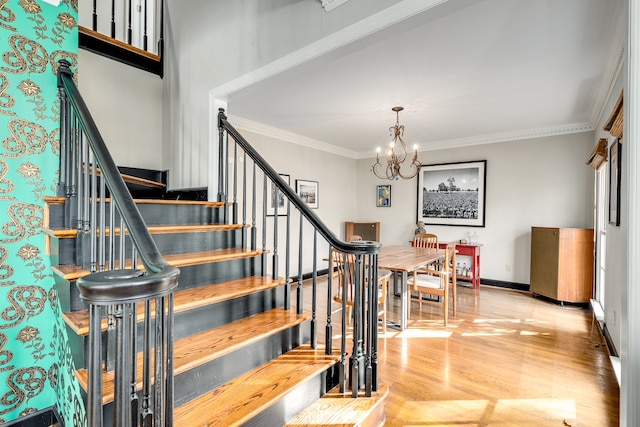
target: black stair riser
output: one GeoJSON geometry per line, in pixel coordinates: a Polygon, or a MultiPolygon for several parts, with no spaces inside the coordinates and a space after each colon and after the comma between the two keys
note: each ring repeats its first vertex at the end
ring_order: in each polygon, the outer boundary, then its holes
{"type": "Polygon", "coordinates": [[[54,203],[53,204],[47,203],[48,214],[49,218],[49,223],[47,227],[50,229],[64,229],[64,204],[60,204],[54,203]]]}
{"type": "MultiPolygon", "coordinates": [[[[274,288],[216,304],[174,314],[174,327],[173,336],[175,340],[186,337],[272,309],[284,306],[284,293],[283,288],[274,288]]],[[[143,341],[144,323],[138,321],[137,336],[137,348],[141,349],[143,341]]],[[[114,331],[103,332],[103,345],[114,346],[114,331]]],[[[107,361],[107,367],[113,370],[115,354],[110,350],[107,361]]],[[[76,361],[76,368],[86,367],[83,361],[76,361]]],[[[88,350],[88,337],[85,337],[85,355],[88,350]]]]}
{"type": "Polygon", "coordinates": [[[283,426],[291,419],[300,412],[309,406],[328,391],[327,384],[337,381],[336,371],[333,367],[329,369],[309,378],[291,390],[281,399],[269,407],[265,409],[246,423],[242,424],[243,427],[270,427],[283,426]]]}
{"type": "Polygon", "coordinates": [[[189,289],[205,285],[220,283],[251,276],[258,276],[262,275],[261,256],[257,256],[248,258],[236,259],[222,262],[210,263],[180,267],[180,276],[178,289],[189,289]]]}
{"type": "MultiPolygon", "coordinates": [[[[221,230],[197,232],[153,234],[152,237],[161,254],[165,255],[228,248],[241,248],[242,230],[236,230],[221,230]]],[[[52,256],[52,263],[59,264],[76,264],[88,269],[90,265],[90,244],[91,238],[90,234],[81,233],[75,238],[59,238],[51,237],[52,253],[58,256],[52,256]],[[77,250],[84,247],[88,250],[77,250]]],[[[125,239],[125,255],[128,259],[131,254],[131,241],[128,235],[125,239]]],[[[120,237],[118,236],[115,241],[116,260],[120,253],[120,237]]],[[[108,250],[111,238],[105,237],[105,246],[108,250]]]]}
{"type": "Polygon", "coordinates": [[[254,343],[176,376],[174,380],[176,406],[186,403],[194,398],[223,384],[238,376],[258,367],[267,362],[306,342],[310,339],[308,321],[306,327],[296,326],[254,343]]]}
{"type": "MultiPolygon", "coordinates": [[[[178,289],[189,289],[201,286],[224,282],[250,276],[261,275],[261,270],[260,257],[254,257],[246,258],[180,267],[181,272],[178,289]]],[[[60,298],[62,312],[82,310],[87,308],[86,304],[80,299],[80,295],[75,281],[70,282],[65,280],[59,276],[54,274],[58,294],[60,298]]]]}
{"type": "MultiPolygon", "coordinates": [[[[183,404],[204,393],[209,391],[242,374],[263,364],[276,357],[309,340],[309,326],[307,321],[302,324],[298,325],[205,364],[175,376],[174,381],[174,407],[183,404]]],[[[326,371],[304,382],[287,395],[284,399],[268,409],[265,417],[254,418],[249,425],[262,427],[269,426],[283,426],[286,421],[280,422],[276,420],[289,419],[312,403],[331,388],[329,384],[337,383],[337,370],[334,365],[326,371]]],[[[113,402],[103,406],[104,425],[111,425],[113,417],[113,402]]]]}

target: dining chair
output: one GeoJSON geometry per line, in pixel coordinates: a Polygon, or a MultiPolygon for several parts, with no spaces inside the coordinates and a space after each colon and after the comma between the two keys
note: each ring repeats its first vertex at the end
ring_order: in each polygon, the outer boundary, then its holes
{"type": "Polygon", "coordinates": [[[423,302],[434,305],[438,305],[443,307],[444,327],[448,325],[449,298],[451,289],[452,302],[453,308],[453,315],[456,316],[456,308],[457,296],[455,266],[456,262],[456,243],[448,243],[445,250],[444,262],[440,265],[441,269],[428,268],[413,272],[413,275],[407,281],[409,289],[418,292],[419,307],[421,311],[423,302]],[[423,294],[439,297],[435,299],[423,300],[423,294]]]}
{"type": "Polygon", "coordinates": [[[419,233],[415,234],[412,242],[412,246],[416,247],[427,248],[433,248],[438,249],[438,237],[436,234],[426,233],[419,233]]]}
{"type": "MultiPolygon", "coordinates": [[[[337,270],[338,284],[333,299],[336,302],[342,304],[344,297],[344,289],[346,286],[346,300],[347,314],[350,325],[351,321],[353,308],[355,304],[356,268],[355,254],[346,254],[346,263],[345,260],[345,253],[334,249],[332,255],[330,270],[337,270]]],[[[386,307],[387,303],[388,283],[391,272],[384,270],[380,270],[378,276],[378,318],[382,318],[382,332],[386,334],[387,312],[386,307]]],[[[364,268],[360,273],[364,275],[364,268]]]]}
{"type": "Polygon", "coordinates": [[[363,240],[361,236],[359,235],[351,235],[348,240],[350,242],[362,241],[363,240]]]}
{"type": "MultiPolygon", "coordinates": [[[[412,247],[428,248],[437,249],[439,248],[438,241],[438,237],[436,234],[428,233],[416,233],[412,241],[412,247]]],[[[435,268],[437,265],[431,264],[425,268],[435,268]]]]}

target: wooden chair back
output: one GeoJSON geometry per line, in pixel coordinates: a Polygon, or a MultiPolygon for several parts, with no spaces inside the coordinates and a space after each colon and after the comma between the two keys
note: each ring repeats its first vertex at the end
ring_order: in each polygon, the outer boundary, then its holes
{"type": "Polygon", "coordinates": [[[456,316],[457,304],[457,284],[455,267],[456,265],[456,243],[448,243],[445,249],[444,263],[439,264],[439,269],[428,268],[413,272],[413,277],[408,282],[410,289],[418,293],[418,298],[421,310],[423,302],[435,305],[439,305],[443,307],[444,326],[448,325],[448,315],[450,288],[453,301],[453,315],[456,316]],[[423,294],[434,295],[432,296],[441,297],[433,300],[423,300],[423,294]]]}
{"type": "Polygon", "coordinates": [[[428,233],[418,233],[420,234],[415,234],[413,239],[412,246],[416,247],[425,248],[433,248],[438,249],[438,236],[434,234],[428,233]]]}
{"type": "MultiPolygon", "coordinates": [[[[334,301],[341,304],[345,301],[349,322],[351,321],[352,309],[355,304],[355,290],[357,274],[357,266],[354,254],[349,254],[333,249],[330,265],[330,271],[337,271],[337,286],[333,298],[334,301]]],[[[388,281],[391,272],[385,271],[380,271],[378,277],[378,314],[382,319],[383,332],[386,332],[386,300],[388,281]]],[[[360,276],[365,275],[365,269],[361,265],[360,276]]],[[[367,292],[363,288],[362,292],[367,292]]]]}

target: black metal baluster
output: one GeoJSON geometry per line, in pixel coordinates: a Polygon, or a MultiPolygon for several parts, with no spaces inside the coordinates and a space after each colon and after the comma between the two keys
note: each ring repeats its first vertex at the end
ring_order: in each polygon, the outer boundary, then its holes
{"type": "MultiPolygon", "coordinates": [[[[224,202],[225,206],[224,213],[224,224],[229,224],[229,207],[228,203],[229,187],[230,167],[228,163],[228,160],[225,156],[225,165],[226,163],[225,171],[226,171],[224,179],[224,202]]],[[[228,156],[229,152],[229,135],[227,132],[225,140],[225,155],[228,156]]]]}
{"type": "Polygon", "coordinates": [[[251,238],[251,250],[255,251],[257,246],[257,230],[256,226],[257,204],[257,194],[256,196],[257,184],[256,165],[254,161],[253,164],[252,189],[252,215],[251,238]]]}
{"type": "MultiPolygon", "coordinates": [[[[115,267],[115,253],[116,231],[115,222],[116,224],[115,211],[115,203],[110,199],[109,206],[109,231],[107,264],[109,270],[113,270],[115,267]]],[[[124,268],[122,263],[119,268],[124,268]]],[[[121,232],[124,230],[120,230],[121,232]]]]}
{"type": "Polygon", "coordinates": [[[160,297],[155,300],[156,311],[155,322],[155,344],[154,348],[155,352],[155,359],[154,374],[155,378],[154,399],[154,417],[155,425],[162,426],[164,421],[164,404],[165,398],[163,390],[161,386],[165,381],[165,367],[163,361],[165,356],[164,335],[163,326],[165,322],[164,301],[164,297],[160,297]]]}
{"type": "Polygon", "coordinates": [[[66,202],[70,204],[70,212],[72,215],[72,226],[77,229],[80,229],[79,220],[79,215],[80,207],[77,192],[77,185],[79,169],[79,162],[80,162],[78,150],[77,125],[77,120],[74,114],[71,124],[71,157],[70,161],[72,166],[70,179],[69,196],[66,202]]]}
{"type": "Polygon", "coordinates": [[[101,320],[102,318],[100,306],[93,304],[89,304],[89,329],[88,356],[87,367],[89,377],[87,391],[87,420],[89,426],[103,426],[102,409],[102,372],[101,357],[102,353],[101,344],[101,320]]]}
{"type": "Polygon", "coordinates": [[[262,275],[267,275],[267,225],[266,221],[267,205],[267,187],[268,181],[266,175],[264,175],[263,179],[262,216],[261,214],[262,222],[262,231],[261,236],[262,240],[261,269],[262,275]]]}
{"type": "Polygon", "coordinates": [[[92,29],[93,31],[97,31],[97,0],[93,0],[93,2],[92,9],[93,7],[92,16],[92,29]]]}
{"type": "Polygon", "coordinates": [[[233,159],[234,157],[233,186],[232,211],[232,224],[238,224],[238,205],[237,201],[238,171],[237,143],[234,143],[234,154],[233,159]]]}
{"type": "Polygon", "coordinates": [[[100,191],[99,200],[100,198],[99,207],[99,229],[98,262],[98,267],[99,271],[104,271],[106,263],[106,194],[105,179],[101,175],[99,182],[99,193],[100,191]]]}
{"type": "Polygon", "coordinates": [[[355,267],[354,292],[353,299],[354,303],[353,310],[353,346],[350,363],[351,367],[350,372],[350,378],[352,397],[356,398],[358,395],[360,381],[361,363],[363,358],[362,349],[362,330],[361,332],[363,318],[362,313],[363,308],[361,303],[362,293],[362,286],[361,284],[364,279],[362,272],[362,255],[358,254],[355,257],[355,267]]]}
{"type": "Polygon", "coordinates": [[[112,0],[111,5],[111,27],[110,25],[111,31],[111,38],[115,39],[116,37],[116,32],[115,13],[115,0],[112,0]]]}
{"type": "Polygon", "coordinates": [[[339,388],[341,393],[345,393],[347,389],[347,342],[346,338],[347,334],[347,297],[348,297],[346,284],[348,279],[347,254],[343,253],[339,262],[342,262],[343,268],[342,304],[341,329],[341,357],[339,365],[339,388]]]}
{"type": "Polygon", "coordinates": [[[332,326],[332,291],[333,271],[334,267],[333,260],[333,247],[329,244],[328,264],[329,266],[327,276],[327,322],[325,328],[325,353],[330,356],[333,352],[332,344],[333,340],[332,326]]]}
{"type": "Polygon", "coordinates": [[[131,303],[130,308],[128,326],[129,358],[130,371],[129,372],[129,410],[130,426],[138,426],[139,409],[140,411],[137,390],[137,349],[136,345],[137,341],[137,303],[131,303]]]}
{"type": "MultiPolygon", "coordinates": [[[[281,193],[278,188],[272,181],[271,183],[272,189],[272,193],[275,200],[271,200],[272,203],[274,203],[274,227],[273,231],[274,235],[273,240],[273,245],[272,270],[272,277],[275,281],[278,277],[279,271],[278,240],[278,227],[279,223],[278,216],[278,207],[281,193]]],[[[265,193],[265,199],[268,199],[267,193],[265,193]]]]}
{"type": "Polygon", "coordinates": [[[133,8],[132,0],[128,0],[128,9],[127,30],[127,43],[132,46],[132,21],[133,11],[132,6],[133,8]]]}
{"type": "Polygon", "coordinates": [[[86,140],[83,139],[83,143],[85,155],[84,166],[83,191],[83,198],[82,202],[83,208],[82,228],[83,232],[87,233],[91,226],[89,214],[90,216],[90,186],[91,164],[92,160],[91,151],[86,140]]]}
{"type": "Polygon", "coordinates": [[[224,202],[224,164],[225,166],[224,157],[224,130],[222,126],[220,121],[221,117],[224,117],[223,111],[225,110],[221,109],[219,111],[218,136],[218,189],[217,202],[224,202]]]}
{"type": "Polygon", "coordinates": [[[98,267],[97,231],[98,193],[98,188],[97,166],[95,156],[94,158],[94,162],[91,166],[91,189],[90,194],[91,211],[90,242],[90,268],[91,272],[96,272],[98,267]]]}
{"type": "Polygon", "coordinates": [[[374,334],[377,330],[377,302],[378,298],[377,291],[377,278],[372,275],[374,269],[370,255],[364,255],[365,261],[365,272],[366,276],[365,281],[367,297],[365,301],[367,305],[366,310],[367,320],[365,324],[365,371],[364,375],[365,381],[365,395],[370,398],[372,390],[372,353],[374,334]]]}
{"type": "Polygon", "coordinates": [[[117,304],[114,309],[116,339],[115,348],[116,352],[115,357],[115,366],[114,379],[115,383],[114,390],[114,407],[113,414],[115,426],[127,426],[129,421],[129,408],[127,404],[129,398],[128,387],[129,371],[128,358],[130,350],[128,344],[126,333],[128,330],[128,315],[127,304],[117,304]]]}
{"type": "Polygon", "coordinates": [[[247,196],[247,156],[245,151],[243,154],[243,188],[242,219],[242,233],[241,231],[242,239],[242,248],[247,248],[247,203],[248,205],[247,196]]]}
{"type": "Polygon", "coordinates": [[[151,358],[152,346],[151,339],[152,335],[151,326],[151,318],[152,314],[151,309],[151,300],[145,300],[143,331],[143,369],[142,392],[141,417],[140,424],[143,427],[152,427],[152,421],[153,415],[151,405],[151,386],[152,382],[151,373],[151,358]]]}
{"type": "Polygon", "coordinates": [[[311,333],[310,339],[311,343],[311,347],[315,349],[317,348],[317,231],[314,227],[313,242],[313,250],[312,273],[312,295],[311,299],[312,305],[311,333]]]}
{"type": "Polygon", "coordinates": [[[147,0],[144,0],[143,24],[143,49],[148,52],[148,9],[147,0]]]}
{"type": "Polygon", "coordinates": [[[173,427],[174,421],[173,415],[174,395],[174,344],[172,331],[174,327],[174,294],[170,293],[165,298],[167,305],[167,312],[164,333],[164,337],[166,345],[166,366],[165,399],[165,427],[173,427]]]}
{"type": "Polygon", "coordinates": [[[291,254],[290,247],[290,208],[291,204],[289,199],[287,197],[286,224],[286,240],[285,244],[286,248],[285,263],[285,283],[284,306],[286,310],[290,310],[291,301],[290,288],[290,258],[291,254]]]}
{"type": "MultiPolygon", "coordinates": [[[[372,332],[371,349],[371,391],[378,391],[378,315],[379,311],[378,282],[379,272],[378,255],[369,255],[373,267],[372,278],[373,282],[370,282],[376,284],[374,294],[373,292],[374,303],[372,332]]],[[[387,288],[382,290],[386,292],[388,291],[388,283],[387,288]]],[[[384,295],[385,303],[386,305],[386,299],[387,295],[384,295]]],[[[382,308],[386,311],[386,306],[382,308]]],[[[384,324],[383,327],[387,327],[384,324]]]]}
{"type": "Polygon", "coordinates": [[[303,309],[303,291],[302,287],[303,279],[302,265],[303,251],[303,215],[300,215],[299,234],[299,242],[298,265],[298,272],[296,301],[297,313],[302,315],[303,309]]]}

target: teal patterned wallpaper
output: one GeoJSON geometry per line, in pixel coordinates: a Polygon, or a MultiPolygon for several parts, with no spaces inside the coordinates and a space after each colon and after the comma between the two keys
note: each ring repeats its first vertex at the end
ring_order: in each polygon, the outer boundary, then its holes
{"type": "Polygon", "coordinates": [[[45,252],[45,240],[42,230],[45,213],[44,197],[56,194],[59,148],[59,106],[56,81],[57,62],[66,58],[74,68],[77,64],[78,34],[77,28],[78,0],[62,0],[57,7],[38,0],[0,0],[0,424],[55,405],[67,426],[86,426],[84,407],[77,382],[73,374],[74,368],[48,258],[45,252]]]}

